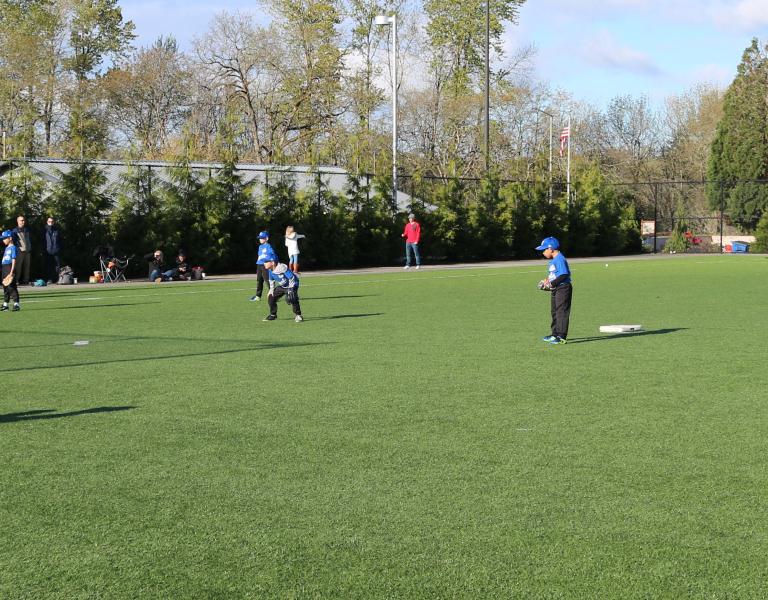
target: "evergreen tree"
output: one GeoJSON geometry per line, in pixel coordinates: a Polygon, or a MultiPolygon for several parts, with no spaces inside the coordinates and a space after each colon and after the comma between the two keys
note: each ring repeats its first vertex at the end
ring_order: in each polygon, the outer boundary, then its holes
{"type": "MultiPolygon", "coordinates": [[[[115,207],[109,218],[110,239],[114,241],[115,249],[120,254],[141,256],[153,250],[164,239],[159,179],[151,168],[136,166],[131,166],[115,187],[111,191],[115,197],[115,207]]],[[[140,261],[136,261],[135,274],[143,270],[140,261]]]]}
{"type": "Polygon", "coordinates": [[[753,226],[757,218],[768,206],[768,186],[752,184],[744,180],[768,179],[768,95],[768,46],[760,47],[757,39],[753,39],[751,44],[745,51],[735,79],[724,96],[723,118],[718,125],[709,160],[709,179],[716,183],[709,188],[710,205],[714,209],[720,209],[720,182],[727,184],[724,202],[725,211],[733,221],[748,226],[753,226]]]}
{"type": "Polygon", "coordinates": [[[241,175],[235,169],[235,164],[230,157],[219,172],[204,185],[202,192],[208,203],[206,210],[206,228],[212,243],[209,252],[208,258],[211,270],[247,271],[252,269],[252,241],[256,227],[257,208],[252,194],[253,184],[243,182],[241,175]]]}
{"type": "Polygon", "coordinates": [[[761,218],[756,228],[755,233],[756,240],[751,249],[751,251],[764,253],[768,252],[768,211],[766,211],[761,218]]]}
{"type": "Polygon", "coordinates": [[[209,254],[210,240],[206,224],[206,204],[203,197],[203,183],[199,174],[194,171],[186,160],[182,160],[169,170],[172,185],[162,188],[163,206],[161,236],[153,245],[172,252],[180,248],[184,249],[193,261],[207,266],[208,260],[213,257],[209,254]]]}
{"type": "Polygon", "coordinates": [[[520,183],[510,184],[501,190],[502,195],[506,200],[504,214],[513,235],[511,247],[514,257],[518,259],[536,258],[540,255],[533,249],[539,245],[544,235],[552,235],[554,231],[562,231],[562,228],[551,228],[552,224],[559,220],[555,217],[560,210],[556,204],[550,204],[548,200],[548,186],[542,183],[531,185],[520,183]]]}
{"type": "Polygon", "coordinates": [[[510,232],[505,230],[502,214],[502,200],[500,195],[499,182],[493,177],[483,179],[480,183],[480,189],[470,206],[469,215],[469,226],[471,230],[473,254],[479,258],[486,259],[508,258],[511,254],[509,242],[511,238],[510,232]]]}
{"type": "Polygon", "coordinates": [[[347,182],[346,193],[349,208],[352,212],[353,248],[353,254],[354,264],[359,266],[386,265],[392,256],[392,244],[394,224],[394,215],[391,209],[389,198],[382,196],[380,192],[376,190],[368,176],[350,175],[347,182]]]}
{"type": "Polygon", "coordinates": [[[66,242],[65,259],[81,277],[98,268],[93,253],[96,248],[109,243],[108,215],[113,205],[105,189],[106,177],[99,167],[88,160],[74,165],[70,171],[61,174],[61,182],[57,185],[47,203],[47,207],[52,214],[58,217],[59,223],[66,234],[66,242]]]}
{"type": "Polygon", "coordinates": [[[0,179],[0,225],[2,229],[15,227],[17,215],[25,215],[28,224],[33,227],[40,223],[41,229],[44,209],[44,198],[46,190],[46,185],[43,179],[35,175],[27,163],[20,163],[0,179]]]}

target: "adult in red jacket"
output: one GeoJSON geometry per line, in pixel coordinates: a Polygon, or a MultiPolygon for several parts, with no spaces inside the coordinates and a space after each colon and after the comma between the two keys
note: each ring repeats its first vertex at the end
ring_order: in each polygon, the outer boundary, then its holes
{"type": "Polygon", "coordinates": [[[418,245],[420,240],[421,230],[420,224],[415,219],[415,215],[412,213],[407,216],[409,221],[405,226],[404,231],[401,237],[405,238],[406,244],[405,243],[406,249],[405,255],[406,263],[404,269],[409,269],[411,265],[411,252],[414,254],[416,269],[420,269],[420,257],[418,245]]]}

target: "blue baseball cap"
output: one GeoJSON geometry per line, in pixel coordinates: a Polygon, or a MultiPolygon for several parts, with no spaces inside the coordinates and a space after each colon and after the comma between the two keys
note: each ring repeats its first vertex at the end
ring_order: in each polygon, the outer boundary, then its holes
{"type": "Polygon", "coordinates": [[[12,238],[13,235],[11,231],[9,230],[4,230],[0,236],[0,239],[3,239],[12,238]]]}
{"type": "Polygon", "coordinates": [[[556,238],[552,237],[547,237],[542,240],[542,243],[534,249],[538,251],[542,251],[547,249],[551,249],[555,250],[559,249],[560,243],[556,238]]]}
{"type": "Polygon", "coordinates": [[[267,231],[263,231],[258,234],[258,238],[261,239],[267,239],[269,238],[269,234],[267,231]]]}

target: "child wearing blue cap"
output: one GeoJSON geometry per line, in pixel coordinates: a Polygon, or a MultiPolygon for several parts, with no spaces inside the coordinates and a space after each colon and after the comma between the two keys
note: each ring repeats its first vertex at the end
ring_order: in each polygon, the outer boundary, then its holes
{"type": "Polygon", "coordinates": [[[560,246],[559,241],[553,237],[547,237],[535,249],[543,252],[544,257],[549,259],[547,277],[539,283],[539,288],[544,290],[551,291],[551,335],[541,338],[546,342],[553,344],[565,344],[567,339],[572,297],[572,291],[571,274],[568,263],[564,255],[559,250],[560,246]]]}
{"type": "Polygon", "coordinates": [[[269,242],[269,232],[263,231],[258,234],[259,242],[258,252],[256,264],[257,266],[257,286],[255,295],[250,298],[250,301],[257,301],[261,300],[263,289],[265,281],[269,286],[269,275],[267,270],[264,266],[266,262],[271,261],[277,262],[277,255],[273,248],[269,242]]]}
{"type": "Polygon", "coordinates": [[[0,311],[9,311],[8,303],[12,299],[14,303],[12,311],[20,311],[19,296],[15,274],[16,262],[18,254],[17,249],[13,241],[13,233],[9,230],[5,230],[0,236],[5,247],[3,252],[2,261],[2,281],[4,300],[0,311]]]}
{"type": "Polygon", "coordinates": [[[273,321],[277,319],[277,302],[281,297],[285,297],[286,301],[292,308],[295,322],[303,322],[303,317],[301,311],[300,302],[298,293],[300,281],[298,275],[290,270],[286,264],[282,263],[278,263],[276,259],[268,259],[264,264],[270,279],[270,291],[268,297],[268,301],[270,310],[270,314],[265,317],[262,321],[273,321]]]}

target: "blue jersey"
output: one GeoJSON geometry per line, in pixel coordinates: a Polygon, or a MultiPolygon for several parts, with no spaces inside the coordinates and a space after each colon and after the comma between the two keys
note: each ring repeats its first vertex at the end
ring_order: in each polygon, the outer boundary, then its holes
{"type": "Polygon", "coordinates": [[[566,275],[566,278],[561,283],[571,283],[570,273],[571,274],[568,263],[565,257],[562,253],[559,253],[549,261],[548,270],[548,281],[553,281],[562,275],[566,275]]]}
{"type": "Polygon", "coordinates": [[[272,247],[268,242],[266,242],[259,245],[258,252],[258,256],[256,264],[263,264],[270,260],[277,262],[278,258],[276,253],[272,247]]]}
{"type": "Polygon", "coordinates": [[[280,263],[275,266],[273,270],[268,271],[270,281],[275,282],[275,286],[287,289],[298,289],[299,285],[299,279],[297,275],[287,268],[286,264],[280,263]]]}
{"type": "Polygon", "coordinates": [[[3,254],[2,263],[4,265],[12,265],[13,260],[17,258],[17,249],[15,245],[11,244],[6,246],[3,254]]]}

